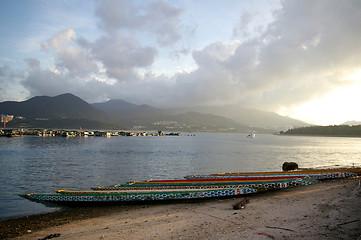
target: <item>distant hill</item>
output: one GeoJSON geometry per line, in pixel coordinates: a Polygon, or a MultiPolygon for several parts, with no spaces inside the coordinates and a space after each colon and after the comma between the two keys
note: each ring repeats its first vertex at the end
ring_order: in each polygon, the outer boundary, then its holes
{"type": "Polygon", "coordinates": [[[174,110],[175,112],[194,111],[198,112],[211,114],[231,119],[239,123],[258,128],[278,130],[286,130],[293,127],[307,126],[311,126],[311,124],[287,117],[281,116],[275,113],[252,109],[247,109],[236,106],[223,106],[221,107],[202,107],[187,109],[180,109],[174,110]]]}
{"type": "Polygon", "coordinates": [[[102,103],[96,103],[92,104],[92,106],[111,116],[119,121],[136,120],[147,118],[152,118],[156,117],[157,118],[171,114],[165,110],[159,109],[160,108],[155,108],[145,104],[139,105],[134,104],[118,99],[114,100],[110,100],[106,102],[102,103]]]}
{"type": "Polygon", "coordinates": [[[332,126],[320,126],[304,127],[300,128],[290,129],[283,134],[290,135],[303,135],[324,136],[338,136],[357,137],[361,137],[361,125],[354,126],[344,125],[336,125],[332,126]]]}
{"type": "Polygon", "coordinates": [[[215,107],[192,109],[172,110],[168,110],[157,108],[144,104],[138,105],[118,99],[112,100],[102,103],[97,103],[91,104],[72,94],[68,93],[53,97],[44,96],[34,97],[26,101],[20,102],[13,102],[9,101],[0,103],[0,114],[16,115],[15,117],[21,116],[26,119],[16,119],[8,123],[7,126],[20,127],[69,128],[79,128],[77,127],[100,129],[126,129],[149,130],[180,131],[201,131],[224,132],[246,132],[255,131],[259,133],[270,133],[280,129],[282,130],[297,126],[307,126],[307,124],[297,120],[280,116],[274,113],[231,107],[215,107]]]}
{"type": "Polygon", "coordinates": [[[16,117],[20,116],[24,119],[15,120],[6,124],[10,127],[16,124],[16,126],[35,127],[53,127],[57,126],[61,128],[68,126],[78,127],[87,125],[91,128],[105,126],[109,127],[111,126],[115,127],[115,124],[108,124],[113,121],[105,113],[93,107],[83,100],[72,94],[67,93],[53,97],[41,96],[34,97],[26,101],[20,102],[9,101],[0,103],[0,114],[14,115],[16,117]],[[78,122],[78,124],[72,124],[69,122],[78,122]]]}
{"type": "Polygon", "coordinates": [[[207,114],[194,112],[188,112],[179,114],[175,114],[170,111],[152,107],[145,104],[137,105],[121,100],[111,100],[106,102],[93,104],[91,105],[111,116],[118,121],[118,123],[130,128],[147,129],[154,129],[168,131],[166,130],[179,131],[245,131],[243,132],[255,130],[247,126],[240,124],[230,119],[211,114],[207,114]]]}
{"type": "Polygon", "coordinates": [[[138,107],[138,105],[134,104],[118,99],[113,99],[115,100],[110,100],[106,102],[100,103],[96,103],[90,104],[97,109],[110,115],[119,115],[124,113],[125,112],[130,111],[138,107]]]}
{"type": "Polygon", "coordinates": [[[28,119],[43,118],[55,119],[60,118],[82,119],[101,120],[107,119],[104,113],[94,108],[86,102],[80,98],[74,95],[68,93],[52,97],[44,96],[40,96],[34,97],[26,101],[20,102],[6,102],[0,103],[0,112],[3,114],[22,116],[28,119]]]}
{"type": "Polygon", "coordinates": [[[348,121],[342,124],[343,125],[351,125],[349,126],[361,125],[361,122],[359,121],[348,121]]]}
{"type": "Polygon", "coordinates": [[[263,132],[263,129],[259,129],[250,127],[244,124],[241,124],[227,118],[211,114],[207,114],[196,112],[188,112],[186,113],[178,114],[173,116],[168,119],[170,120],[175,118],[178,122],[179,126],[185,129],[189,128],[190,129],[196,129],[200,131],[204,131],[237,132],[248,132],[252,131],[263,132]]]}

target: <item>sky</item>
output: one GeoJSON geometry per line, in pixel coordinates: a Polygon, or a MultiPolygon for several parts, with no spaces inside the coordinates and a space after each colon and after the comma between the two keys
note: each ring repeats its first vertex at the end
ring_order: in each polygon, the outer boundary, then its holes
{"type": "Polygon", "coordinates": [[[231,105],[274,112],[314,124],[323,125],[341,124],[352,120],[361,121],[361,41],[361,0],[284,0],[196,0],[115,1],[105,0],[0,0],[0,101],[23,101],[35,96],[54,96],[65,93],[72,93],[90,103],[103,102],[112,99],[120,99],[137,104],[146,104],[160,108],[200,106],[226,106],[231,105]]]}

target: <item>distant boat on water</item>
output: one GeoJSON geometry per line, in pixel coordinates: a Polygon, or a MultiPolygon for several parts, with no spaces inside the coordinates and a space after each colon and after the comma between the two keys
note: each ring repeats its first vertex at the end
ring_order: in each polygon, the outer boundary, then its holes
{"type": "Polygon", "coordinates": [[[254,138],[255,137],[255,133],[251,132],[253,133],[248,134],[247,137],[250,138],[254,138]]]}

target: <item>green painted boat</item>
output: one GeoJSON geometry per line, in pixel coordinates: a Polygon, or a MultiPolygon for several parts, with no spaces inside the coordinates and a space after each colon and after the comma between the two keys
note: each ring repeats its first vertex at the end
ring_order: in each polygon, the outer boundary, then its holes
{"type": "Polygon", "coordinates": [[[94,203],[112,203],[153,201],[199,199],[210,198],[236,196],[246,194],[256,193],[261,190],[254,188],[250,188],[244,187],[242,188],[233,188],[211,189],[186,189],[182,190],[178,189],[174,190],[157,190],[129,191],[67,191],[63,190],[53,194],[37,194],[33,193],[22,195],[20,196],[32,201],[44,203],[53,203],[62,205],[94,203]]]}
{"type": "Polygon", "coordinates": [[[244,187],[257,188],[272,189],[276,189],[306,185],[317,183],[317,180],[312,178],[296,179],[281,179],[265,180],[261,180],[229,181],[223,181],[215,182],[217,181],[194,182],[190,181],[182,182],[172,182],[166,183],[164,182],[160,183],[155,181],[137,182],[131,182],[127,184],[123,184],[101,187],[96,187],[91,189],[96,190],[112,190],[145,189],[171,189],[194,188],[235,188],[244,187]]]}

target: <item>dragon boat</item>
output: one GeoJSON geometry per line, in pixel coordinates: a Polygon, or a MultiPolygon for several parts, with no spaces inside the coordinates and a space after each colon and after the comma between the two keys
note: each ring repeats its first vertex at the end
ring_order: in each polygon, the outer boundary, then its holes
{"type": "Polygon", "coordinates": [[[299,186],[302,185],[308,185],[313,184],[317,182],[317,180],[310,178],[296,178],[288,179],[282,178],[284,179],[268,179],[248,180],[220,181],[210,180],[204,181],[182,180],[158,180],[136,181],[130,182],[126,184],[122,184],[102,187],[96,187],[91,189],[96,190],[127,190],[136,189],[140,190],[145,189],[145,190],[160,189],[195,189],[218,188],[237,188],[244,187],[257,188],[261,188],[267,190],[272,189],[276,189],[299,186]]]}
{"type": "Polygon", "coordinates": [[[254,172],[222,173],[206,175],[188,175],[183,179],[135,181],[122,184],[103,187],[95,187],[88,191],[72,191],[60,190],[55,193],[43,194],[39,194],[33,193],[20,195],[20,196],[32,201],[44,203],[46,204],[51,203],[62,205],[85,204],[90,203],[113,203],[132,202],[153,201],[176,200],[198,199],[222,197],[231,197],[246,194],[251,194],[268,190],[286,188],[317,183],[319,180],[340,178],[353,177],[361,175],[361,169],[353,169],[335,170],[302,170],[287,172],[254,172]]]}
{"type": "Polygon", "coordinates": [[[20,196],[32,201],[43,203],[52,203],[62,205],[70,205],[92,203],[118,203],[125,202],[148,201],[180,200],[199,199],[207,198],[224,197],[255,193],[263,189],[243,187],[241,188],[230,188],[208,189],[172,189],[152,190],[104,191],[69,191],[61,190],[56,193],[50,194],[37,194],[33,193],[22,195],[20,196]]]}
{"type": "Polygon", "coordinates": [[[297,174],[306,174],[310,175],[317,174],[322,174],[329,175],[328,179],[329,178],[338,178],[338,174],[343,173],[351,173],[355,174],[360,177],[361,173],[361,168],[359,167],[352,167],[348,168],[336,168],[320,169],[304,168],[291,171],[285,171],[263,172],[234,172],[220,173],[210,174],[210,176],[233,176],[256,175],[260,176],[261,175],[268,175],[266,176],[275,175],[279,175],[290,174],[288,175],[297,174]]]}
{"type": "Polygon", "coordinates": [[[228,181],[210,181],[199,183],[199,181],[187,184],[181,179],[179,184],[178,180],[168,180],[170,184],[165,184],[166,180],[138,182],[132,182],[125,184],[94,188],[90,191],[72,191],[60,190],[55,193],[43,194],[39,194],[33,193],[20,195],[20,196],[32,201],[48,204],[53,203],[60,205],[74,205],[94,203],[113,203],[151,201],[174,200],[182,200],[225,197],[229,197],[246,194],[250,194],[265,191],[271,189],[277,189],[312,184],[317,181],[313,179],[283,179],[261,180],[256,181],[246,180],[242,182],[228,181]]]}
{"type": "Polygon", "coordinates": [[[350,170],[346,172],[344,171],[323,171],[317,170],[309,171],[299,170],[301,171],[283,172],[248,172],[234,173],[232,172],[228,173],[224,173],[205,175],[189,175],[185,176],[185,179],[194,181],[199,180],[199,181],[206,180],[238,180],[245,179],[243,180],[252,179],[270,179],[275,178],[273,179],[290,178],[313,178],[319,180],[323,180],[341,178],[354,177],[360,175],[361,171],[352,171],[350,170]]]}

